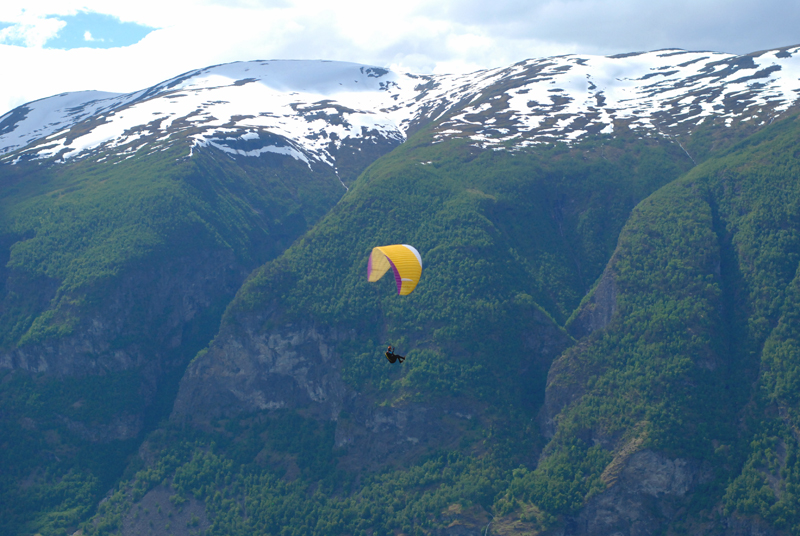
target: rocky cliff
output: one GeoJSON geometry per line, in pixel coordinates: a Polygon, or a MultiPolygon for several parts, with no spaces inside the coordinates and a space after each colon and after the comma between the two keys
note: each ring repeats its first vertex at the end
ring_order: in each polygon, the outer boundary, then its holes
{"type": "Polygon", "coordinates": [[[686,519],[692,493],[702,484],[711,481],[711,468],[693,460],[669,458],[663,454],[647,450],[639,450],[632,453],[623,448],[606,469],[603,476],[608,488],[588,501],[577,517],[567,520],[563,529],[559,533],[565,536],[603,536],[613,534],[636,536],[650,535],[657,531],[657,527],[672,526],[679,530],[681,518],[686,519]]]}
{"type": "Polygon", "coordinates": [[[173,417],[204,420],[216,417],[228,417],[244,413],[283,408],[289,409],[310,408],[322,418],[336,420],[347,396],[341,377],[341,357],[335,350],[337,342],[348,337],[350,333],[320,327],[313,323],[290,324],[265,332],[262,327],[266,319],[260,315],[239,323],[234,333],[230,330],[221,331],[208,351],[200,353],[189,366],[182,380],[173,411],[173,417]]]}

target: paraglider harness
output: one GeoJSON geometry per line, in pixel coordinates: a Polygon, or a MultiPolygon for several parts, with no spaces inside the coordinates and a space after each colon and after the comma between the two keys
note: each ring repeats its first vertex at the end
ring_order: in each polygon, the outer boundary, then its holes
{"type": "Polygon", "coordinates": [[[385,353],[386,358],[390,363],[394,363],[398,360],[402,364],[406,357],[395,354],[392,346],[390,345],[385,353]]]}

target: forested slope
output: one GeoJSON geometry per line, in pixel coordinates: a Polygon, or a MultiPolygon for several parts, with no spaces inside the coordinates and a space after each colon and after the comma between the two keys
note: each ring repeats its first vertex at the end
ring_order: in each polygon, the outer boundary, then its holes
{"type": "MultiPolygon", "coordinates": [[[[538,59],[496,72],[497,86],[464,85],[452,94],[430,82],[413,90],[434,93],[441,105],[416,119],[411,138],[345,143],[314,133],[337,149],[323,165],[289,152],[247,151],[276,139],[237,132],[221,145],[193,143],[191,129],[162,146],[114,152],[112,140],[74,161],[33,158],[52,141],[44,138],[25,159],[8,156],[0,171],[0,530],[10,534],[376,534],[793,534],[798,532],[798,317],[800,245],[798,116],[784,113],[785,96],[750,111],[760,85],[724,102],[731,119],[692,109],[679,79],[680,97],[651,117],[609,117],[610,131],[598,123],[571,140],[514,138],[508,104],[541,129],[590,127],[587,119],[566,121],[566,96],[551,94],[552,112],[524,95],[572,67],[538,59]],[[367,259],[373,246],[410,243],[422,253],[423,275],[415,293],[399,298],[390,276],[372,285],[366,281],[367,259]],[[381,354],[390,343],[408,360],[389,365],[381,354]]],[[[718,99],[716,85],[748,68],[743,85],[766,76],[745,56],[720,71],[692,63],[695,98],[718,99]]],[[[294,118],[309,130],[327,101],[319,101],[294,118]]],[[[58,143],[88,134],[97,120],[62,131],[58,143]]],[[[326,116],[332,126],[352,111],[340,107],[326,116]]],[[[671,64],[684,53],[651,55],[671,64]]]]}
{"type": "Polygon", "coordinates": [[[251,269],[279,254],[330,208],[345,190],[333,174],[317,174],[290,159],[236,161],[207,150],[187,159],[179,148],[141,158],[114,157],[104,162],[92,159],[66,165],[33,164],[3,167],[0,218],[0,363],[2,412],[0,462],[0,532],[7,534],[60,530],[85,518],[117,479],[144,436],[169,414],[180,377],[190,359],[215,335],[223,311],[251,269]]]}
{"type": "Polygon", "coordinates": [[[182,382],[171,424],[152,438],[158,459],[117,493],[95,525],[100,532],[135,527],[136,503],[165,493],[206,503],[206,517],[196,525],[212,533],[465,533],[518,531],[574,534],[741,533],[795,531],[795,446],[792,390],[795,275],[798,261],[795,145],[798,125],[793,116],[717,154],[675,181],[690,165],[680,148],[650,140],[627,139],[520,153],[477,152],[466,145],[429,144],[421,135],[370,167],[327,218],[283,255],[249,277],[228,310],[214,343],[194,360],[182,382]],[[365,283],[366,257],[374,244],[412,242],[424,252],[425,271],[418,290],[406,299],[396,296],[391,282],[365,283]],[[393,367],[380,358],[387,341],[409,354],[402,367],[393,367]]]}
{"type": "MultiPolygon", "coordinates": [[[[503,509],[509,523],[520,523],[520,512],[504,498],[516,467],[533,467],[546,440],[536,426],[550,362],[575,341],[562,327],[604,269],[633,206],[693,165],[681,147],[660,138],[612,137],[574,147],[553,146],[515,153],[482,151],[458,141],[432,145],[423,132],[367,169],[331,213],[286,253],[253,273],[228,309],[213,344],[195,358],[182,381],[170,428],[164,429],[157,477],[149,469],[120,490],[99,526],[116,529],[134,526],[136,502],[161,493],[159,484],[172,482],[173,493],[206,501],[212,533],[277,532],[283,518],[287,532],[312,533],[442,529],[450,523],[476,527],[503,509]],[[424,274],[417,291],[405,298],[398,297],[391,282],[366,283],[366,260],[374,244],[410,242],[423,251],[424,274]],[[235,475],[231,485],[176,488],[175,475],[197,472],[199,463],[208,468],[209,483],[235,475]],[[391,367],[381,356],[386,343],[394,344],[409,357],[402,367],[391,367]],[[250,514],[230,512],[231,500],[252,504],[250,514]],[[290,421],[301,437],[283,438],[290,421]],[[289,487],[279,493],[273,488],[281,475],[289,487]],[[387,509],[384,498],[396,494],[399,502],[387,509]],[[298,498],[316,489],[320,492],[308,500],[298,498]],[[247,487],[254,477],[263,484],[247,487]],[[388,480],[376,477],[389,469],[388,480]]],[[[534,505],[525,506],[525,526],[542,528],[550,519],[534,505]]]]}
{"type": "Polygon", "coordinates": [[[559,358],[550,371],[544,420],[555,422],[555,432],[537,469],[518,478],[515,496],[529,500],[551,511],[577,514],[576,533],[605,534],[618,530],[642,534],[655,524],[677,533],[706,533],[713,522],[717,531],[739,530],[747,535],[765,519],[768,529],[795,533],[800,529],[797,506],[797,401],[791,387],[799,355],[796,349],[796,281],[800,251],[800,191],[797,143],[800,126],[796,116],[775,125],[690,171],[686,176],[659,190],[636,208],[621,235],[617,249],[604,276],[615,289],[615,313],[608,327],[587,337],[559,358]],[[574,489],[575,477],[596,482],[598,495],[586,502],[585,489],[574,489]],[[574,462],[589,454],[598,461],[591,467],[579,467],[574,462]]]}

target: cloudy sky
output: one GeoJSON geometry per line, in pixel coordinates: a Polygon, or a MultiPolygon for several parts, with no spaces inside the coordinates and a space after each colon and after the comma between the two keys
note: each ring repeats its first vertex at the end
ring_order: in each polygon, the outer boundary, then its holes
{"type": "Polygon", "coordinates": [[[323,59],[353,61],[418,73],[466,72],[488,67],[504,66],[523,59],[573,53],[606,55],[669,48],[718,51],[739,54],[800,43],[800,2],[789,0],[234,0],[1,0],[0,5],[0,115],[25,102],[63,92],[91,89],[116,92],[136,91],[192,69],[231,61],[261,59],[323,59]]]}

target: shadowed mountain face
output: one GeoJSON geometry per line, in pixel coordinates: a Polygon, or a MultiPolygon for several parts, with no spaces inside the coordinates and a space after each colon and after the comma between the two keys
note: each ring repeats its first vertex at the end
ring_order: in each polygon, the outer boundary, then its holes
{"type": "Polygon", "coordinates": [[[379,534],[789,534],[800,530],[797,484],[796,275],[800,254],[798,200],[797,46],[745,56],[669,50],[609,58],[563,56],[459,76],[421,76],[338,62],[247,62],[200,69],[131,95],[67,94],[27,104],[0,118],[0,402],[1,531],[10,534],[141,534],[379,534]],[[367,257],[375,245],[410,243],[422,253],[423,278],[410,296],[397,296],[392,278],[366,282],[367,257]],[[401,366],[382,357],[388,343],[408,358],[401,366]]]}

